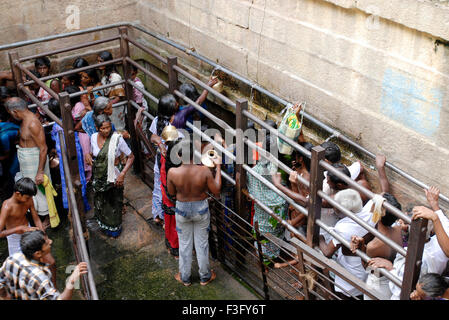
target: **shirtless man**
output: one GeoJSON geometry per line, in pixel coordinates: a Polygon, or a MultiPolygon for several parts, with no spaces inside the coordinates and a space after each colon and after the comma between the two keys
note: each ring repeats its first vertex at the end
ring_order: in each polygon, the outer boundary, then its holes
{"type": "MultiPolygon", "coordinates": [[[[36,184],[29,178],[25,177],[18,180],[14,186],[14,192],[11,198],[4,201],[1,208],[0,215],[0,238],[7,237],[8,244],[9,256],[13,255],[14,253],[21,252],[20,241],[22,234],[29,231],[40,230],[44,231],[42,223],[34,207],[32,197],[36,194],[37,190],[36,184]],[[28,210],[30,210],[35,227],[30,227],[26,215],[28,210]]],[[[52,277],[53,283],[56,283],[56,269],[55,260],[50,251],[44,258],[49,265],[52,272],[52,277]]]]}
{"type": "MultiPolygon", "coordinates": [[[[17,97],[13,97],[6,102],[7,109],[13,118],[21,122],[20,128],[19,143],[17,154],[20,166],[20,170],[23,176],[31,178],[38,186],[44,182],[44,173],[50,180],[50,173],[48,165],[47,148],[45,137],[44,130],[38,118],[28,109],[27,104],[23,99],[17,97]]],[[[48,205],[44,194],[39,189],[34,199],[34,204],[39,216],[46,216],[44,223],[44,228],[49,227],[48,205]]]]}
{"type": "Polygon", "coordinates": [[[214,271],[210,270],[209,259],[209,249],[208,236],[210,224],[210,216],[207,198],[208,198],[207,192],[209,191],[216,196],[220,196],[221,184],[221,176],[220,157],[214,160],[216,167],[215,177],[213,176],[210,168],[203,166],[194,164],[193,160],[194,156],[194,145],[192,139],[183,139],[171,149],[167,151],[172,162],[176,163],[176,157],[181,157],[185,160],[181,166],[169,169],[167,176],[167,191],[173,198],[176,197],[176,229],[178,230],[179,244],[179,272],[175,276],[176,280],[186,286],[191,285],[191,270],[193,242],[195,243],[195,249],[199,266],[200,284],[204,286],[214,280],[216,276],[214,271]],[[180,150],[181,154],[177,153],[176,150],[180,150]],[[188,156],[184,155],[188,152],[188,156]]]}
{"type": "Polygon", "coordinates": [[[37,214],[33,204],[32,197],[37,193],[37,188],[34,182],[29,178],[22,178],[15,183],[12,197],[4,201],[0,213],[0,238],[7,237],[9,254],[11,255],[17,252],[21,252],[20,243],[21,234],[25,232],[39,229],[43,230],[42,224],[37,214]],[[36,227],[30,227],[26,215],[29,209],[36,227]]]}
{"type": "MultiPolygon", "coordinates": [[[[363,262],[365,268],[371,269],[372,265],[383,259],[393,262],[396,255],[396,251],[379,239],[370,233],[369,233],[364,237],[353,236],[351,239],[351,251],[354,252],[359,249],[365,252],[368,256],[372,258],[368,263],[363,262]]],[[[385,214],[376,225],[376,229],[381,233],[402,247],[402,236],[401,232],[402,226],[398,224],[393,226],[397,219],[397,217],[387,210],[385,214]]],[[[389,194],[389,183],[385,171],[385,167],[386,157],[383,155],[376,155],[376,165],[378,172],[382,195],[387,201],[401,211],[402,208],[400,204],[393,195],[389,194]]],[[[370,273],[367,280],[368,285],[378,283],[377,285],[383,288],[383,293],[386,299],[389,299],[388,280],[384,277],[378,277],[372,273],[370,273]]],[[[374,204],[370,200],[365,206],[371,206],[374,204]]],[[[366,295],[364,299],[369,299],[366,295]]]]}

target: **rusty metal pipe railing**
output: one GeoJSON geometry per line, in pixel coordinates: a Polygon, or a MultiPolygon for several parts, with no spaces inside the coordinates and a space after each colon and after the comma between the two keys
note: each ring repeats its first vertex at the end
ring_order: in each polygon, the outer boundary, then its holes
{"type": "MultiPolygon", "coordinates": [[[[370,191],[353,180],[349,177],[337,170],[331,165],[325,161],[321,160],[319,163],[322,167],[335,175],[339,178],[346,182],[350,186],[358,191],[363,193],[371,199],[374,197],[374,192],[370,191]]],[[[398,209],[392,205],[388,201],[384,201],[383,206],[390,211],[396,216],[401,219],[410,224],[411,222],[411,218],[398,209]]]]}
{"type": "MultiPolygon", "coordinates": [[[[279,137],[284,140],[297,150],[301,152],[307,156],[311,156],[310,152],[291,139],[282,134],[277,132],[277,130],[271,127],[247,111],[243,110],[243,114],[263,127],[279,137]]],[[[374,197],[374,193],[370,191],[356,182],[350,178],[344,175],[337,170],[325,161],[321,161],[320,165],[330,172],[331,172],[346,182],[352,187],[363,193],[371,199],[374,197]]],[[[411,219],[406,215],[396,208],[391,205],[385,201],[383,204],[384,207],[392,211],[397,216],[402,219],[407,223],[411,223],[411,219]]]]}
{"type": "Polygon", "coordinates": [[[28,90],[21,84],[18,87],[19,91],[20,90],[26,95],[38,106],[43,110],[44,110],[47,115],[55,122],[62,127],[62,121],[53,113],[48,109],[48,107],[40,102],[37,97],[36,97],[28,90]]]}
{"type": "Polygon", "coordinates": [[[167,83],[159,77],[154,74],[148,70],[146,69],[136,62],[128,57],[126,57],[125,60],[131,64],[136,67],[147,75],[154,79],[155,80],[160,84],[167,89],[168,89],[168,83],[167,83]]]}
{"type": "Polygon", "coordinates": [[[19,59],[19,62],[23,62],[28,60],[35,59],[41,57],[54,55],[60,53],[66,52],[83,48],[100,44],[120,39],[120,37],[118,36],[113,36],[111,37],[110,37],[94,41],[90,41],[85,43],[69,47],[63,49],[59,49],[38,54],[29,56],[23,57],[19,59]]]}
{"type": "MultiPolygon", "coordinates": [[[[69,168],[68,163],[67,155],[65,149],[65,145],[62,133],[61,131],[58,132],[61,149],[62,159],[65,177],[67,188],[67,192],[69,203],[71,208],[72,216],[74,223],[74,235],[77,242],[81,247],[80,254],[81,260],[87,263],[88,267],[87,280],[88,297],[92,300],[98,300],[98,295],[96,290],[96,286],[93,277],[93,270],[90,261],[88,253],[86,244],[84,239],[80,217],[76,203],[72,179],[69,168]]],[[[86,275],[82,277],[86,280],[86,275]]]]}
{"type": "Polygon", "coordinates": [[[378,230],[371,226],[355,214],[345,208],[336,201],[331,197],[322,191],[318,191],[318,195],[332,205],[333,207],[352,219],[355,222],[365,229],[378,238],[390,247],[405,257],[407,253],[405,249],[378,231],[378,230]]]}
{"type": "MultiPolygon", "coordinates": [[[[208,64],[218,70],[223,72],[238,80],[256,90],[266,95],[275,101],[285,106],[292,105],[288,101],[268,91],[253,81],[241,76],[234,72],[218,64],[213,61],[202,56],[197,53],[162,36],[150,31],[135,23],[130,23],[129,26],[163,42],[195,58],[208,64]]],[[[301,110],[301,114],[309,121],[332,134],[334,136],[372,158],[375,159],[376,155],[355,142],[311,115],[301,110]]],[[[430,187],[389,162],[386,162],[385,166],[420,187],[426,189],[430,187]]],[[[440,193],[439,198],[449,203],[449,198],[446,196],[440,193]]]]}
{"type": "Polygon", "coordinates": [[[59,98],[58,94],[51,89],[52,88],[47,87],[43,81],[38,78],[32,73],[27,69],[20,63],[18,61],[14,61],[13,64],[26,74],[32,79],[37,83],[40,87],[46,91],[54,98],[58,100],[59,100],[59,98]]]}
{"type": "Polygon", "coordinates": [[[157,104],[159,100],[154,96],[147,91],[137,86],[132,80],[128,79],[128,84],[129,84],[134,88],[139,91],[144,95],[149,98],[154,102],[157,104]]]}
{"type": "MultiPolygon", "coordinates": [[[[342,237],[331,228],[324,223],[324,222],[317,218],[316,223],[318,225],[335,238],[346,247],[350,249],[350,244],[347,240],[342,237]]],[[[389,271],[383,268],[379,268],[379,272],[400,287],[402,287],[402,283],[401,279],[398,278],[389,271]]],[[[360,258],[366,262],[367,262],[372,258],[362,251],[358,249],[357,249],[356,253],[360,258]]]]}
{"type": "MultiPolygon", "coordinates": [[[[93,92],[99,91],[104,89],[118,85],[125,83],[125,80],[120,80],[122,81],[113,82],[109,84],[96,87],[93,88],[92,91],[93,92]]],[[[83,94],[87,94],[89,92],[86,90],[82,90],[82,91],[71,94],[69,94],[69,97],[75,97],[83,95],[83,94]]],[[[28,108],[33,108],[37,107],[37,104],[36,103],[28,105],[28,108]]],[[[40,102],[44,105],[48,104],[48,101],[44,101],[46,102],[40,102]]],[[[117,105],[115,104],[112,106],[114,107],[117,105]]]]}
{"type": "Polygon", "coordinates": [[[200,80],[196,78],[192,75],[178,66],[179,65],[175,65],[174,67],[173,65],[173,69],[204,89],[208,91],[225,103],[235,109],[236,108],[236,104],[231,100],[211,87],[204,83],[200,80]]]}
{"type": "Polygon", "coordinates": [[[167,59],[163,57],[154,51],[144,46],[128,36],[126,36],[125,34],[124,39],[127,40],[135,46],[137,47],[146,53],[154,57],[165,64],[167,64],[167,59]]]}
{"type": "MultiPolygon", "coordinates": [[[[102,66],[106,66],[112,64],[119,64],[122,62],[122,58],[117,58],[111,60],[100,63],[95,64],[84,67],[74,69],[59,73],[40,78],[38,78],[31,73],[30,71],[26,72],[30,77],[32,80],[28,81],[23,84],[27,86],[36,82],[39,84],[35,79],[39,79],[41,82],[56,78],[65,76],[78,73],[84,71],[92,69],[95,69],[102,66]]],[[[23,66],[21,68],[22,70],[23,66]]]]}
{"type": "MultiPolygon", "coordinates": [[[[89,28],[83,30],[56,35],[30,40],[18,42],[11,44],[0,46],[0,50],[15,48],[37,43],[43,42],[94,32],[101,31],[122,26],[128,26],[140,31],[169,45],[210,65],[216,69],[222,71],[236,79],[248,85],[278,102],[286,106],[290,105],[290,103],[260,86],[254,82],[237,74],[226,68],[202,56],[197,53],[178,44],[166,38],[144,28],[137,23],[129,22],[119,22],[119,23],[89,28]]],[[[363,147],[341,134],[341,133],[325,124],[321,121],[306,113],[302,109],[301,113],[306,119],[317,125],[343,141],[351,145],[374,159],[376,155],[363,147]]],[[[413,183],[423,188],[427,189],[430,187],[387,161],[386,166],[413,183]]],[[[446,196],[440,193],[439,198],[449,203],[449,198],[446,196]]]]}
{"type": "Polygon", "coordinates": [[[3,50],[21,47],[31,45],[38,43],[51,41],[70,37],[85,34],[94,32],[98,32],[122,26],[127,26],[138,25],[136,20],[136,23],[130,22],[120,22],[106,25],[102,26],[98,26],[81,30],[65,33],[54,35],[23,41],[17,42],[10,44],[0,46],[0,51],[3,50]]]}

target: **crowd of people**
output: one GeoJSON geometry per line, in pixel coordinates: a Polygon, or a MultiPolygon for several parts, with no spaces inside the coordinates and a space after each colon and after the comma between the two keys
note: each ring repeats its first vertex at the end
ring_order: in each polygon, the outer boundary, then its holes
{"type": "MultiPolygon", "coordinates": [[[[21,98],[14,88],[0,85],[0,158],[1,188],[0,237],[7,237],[9,254],[0,271],[0,287],[2,296],[17,299],[66,299],[71,297],[74,281],[88,271],[85,262],[78,265],[62,293],[56,290],[56,262],[51,253],[51,241],[44,231],[56,227],[69,206],[59,136],[64,131],[39,105],[34,109],[30,98],[21,98]]],[[[214,147],[208,143],[195,144],[188,122],[204,119],[204,115],[192,105],[170,94],[161,95],[157,108],[157,115],[150,124],[141,113],[149,107],[142,93],[134,87],[132,99],[141,107],[135,119],[136,127],[144,130],[155,149],[152,207],[153,221],[164,229],[166,250],[178,261],[179,269],[174,278],[186,287],[191,285],[191,270],[193,251],[197,258],[201,285],[208,285],[216,276],[209,263],[209,242],[210,216],[208,200],[210,194],[223,198],[226,208],[233,207],[234,193],[233,186],[221,181],[222,169],[232,176],[235,168],[225,158],[215,157],[210,165],[195,163],[195,149],[202,155],[214,147]]],[[[118,238],[122,231],[122,216],[125,212],[123,201],[125,177],[134,162],[125,105],[113,106],[126,98],[123,83],[100,89],[98,87],[121,81],[122,77],[114,64],[104,66],[49,80],[44,84],[57,93],[66,92],[71,95],[70,100],[84,211],[94,210],[95,220],[100,230],[108,237],[118,238]],[[93,191],[93,202],[89,202],[89,190],[93,191]]],[[[334,259],[349,272],[364,282],[383,299],[399,299],[400,288],[376,271],[383,267],[402,279],[405,258],[324,199],[321,204],[321,219],[338,237],[321,228],[319,247],[324,256],[334,259]],[[356,253],[356,249],[364,252],[371,258],[366,264],[356,253]],[[350,242],[350,249],[341,243],[341,239],[350,242]]],[[[273,184],[279,191],[276,192],[249,171],[247,178],[248,192],[276,215],[305,235],[307,229],[307,217],[277,193],[281,191],[302,207],[309,207],[309,189],[298,181],[298,176],[310,182],[310,159],[298,151],[277,153],[278,138],[268,132],[258,144],[269,151],[292,170],[289,175],[255,151],[251,170],[273,184]]],[[[325,171],[322,190],[342,207],[402,247],[407,247],[409,225],[381,206],[384,200],[401,211],[403,207],[392,194],[385,170],[386,156],[377,155],[376,165],[381,193],[370,199],[332,172],[325,171]]],[[[424,248],[421,277],[410,299],[447,299],[447,263],[449,259],[449,221],[438,205],[439,189],[432,187],[425,191],[430,208],[418,206],[411,211],[412,219],[425,218],[432,221],[428,241],[424,248]]],[[[368,190],[372,189],[360,161],[347,166],[342,161],[340,148],[334,142],[326,141],[320,145],[325,149],[325,160],[334,168],[368,190]]],[[[250,225],[257,223],[260,232],[289,241],[297,235],[288,231],[262,207],[252,203],[250,225]]],[[[270,241],[263,241],[262,250],[266,264],[278,269],[297,263],[297,259],[282,263],[280,246],[270,241]]],[[[27,87],[52,114],[61,119],[61,109],[58,101],[43,88],[34,83],[27,87]]],[[[343,299],[370,298],[336,274],[334,292],[343,299]]],[[[191,83],[183,83],[178,91],[205,109],[208,89],[200,93],[191,83]]],[[[47,57],[36,58],[32,72],[38,79],[52,74],[52,63],[47,57]]],[[[309,152],[315,146],[306,140],[301,131],[296,140],[309,152]]],[[[108,50],[97,55],[97,63],[110,61],[114,58],[108,50]]],[[[134,66],[131,78],[139,89],[144,87],[134,66]]],[[[73,63],[74,70],[90,64],[80,56],[73,63]]],[[[235,155],[235,146],[215,137],[223,147],[235,155]]],[[[295,105],[292,110],[299,122],[300,105],[295,105]]],[[[11,80],[11,74],[2,72],[0,81],[11,80]]],[[[212,76],[207,85],[213,87],[218,81],[212,76]]],[[[142,144],[144,155],[151,152],[142,144]]],[[[266,120],[267,124],[276,128],[276,123],[266,120]]]]}
{"type": "MultiPolygon", "coordinates": [[[[0,162],[1,190],[0,237],[6,237],[8,244],[8,257],[0,271],[0,280],[3,296],[18,299],[68,299],[74,287],[69,283],[61,294],[56,290],[56,262],[51,253],[51,242],[46,233],[47,228],[57,228],[61,221],[60,216],[67,217],[68,199],[59,134],[65,132],[45,110],[45,105],[54,117],[62,119],[59,100],[34,82],[24,88],[39,100],[39,104],[32,106],[32,99],[18,91],[8,80],[13,80],[11,72],[0,72],[1,105],[0,110],[1,157],[0,162]]],[[[113,238],[118,237],[122,230],[124,178],[135,159],[129,146],[130,138],[126,126],[124,105],[112,106],[126,98],[123,85],[119,84],[98,90],[97,87],[121,81],[121,77],[114,64],[46,80],[45,85],[57,94],[64,92],[70,94],[71,115],[73,120],[75,142],[84,207],[85,213],[94,208],[95,220],[103,234],[113,238]],[[93,202],[89,203],[88,190],[93,190],[93,202]]],[[[35,60],[31,73],[40,78],[51,75],[54,71],[49,57],[40,57],[35,60]]],[[[73,273],[72,282],[87,271],[87,264],[81,263],[73,273]]],[[[78,56],[73,63],[73,70],[90,65],[84,58],[78,56]]],[[[139,90],[134,90],[134,101],[144,108],[148,107],[139,90]]],[[[97,55],[98,63],[112,60],[112,54],[106,50],[97,55]]],[[[142,86],[142,82],[137,76],[137,69],[133,68],[132,80],[142,86]]],[[[30,77],[24,77],[23,81],[30,81],[30,77]]]]}
{"type": "MultiPolygon", "coordinates": [[[[361,280],[382,299],[387,300],[399,299],[401,290],[398,286],[379,273],[379,268],[384,268],[400,279],[403,278],[405,258],[399,253],[348,216],[322,199],[320,220],[339,236],[333,236],[321,227],[319,234],[319,248],[323,255],[336,261],[350,273],[361,280]],[[367,263],[355,253],[358,249],[366,253],[371,258],[367,263]],[[341,243],[341,237],[350,244],[350,249],[341,243]]],[[[391,192],[385,169],[386,156],[378,154],[375,160],[381,194],[376,194],[372,200],[332,172],[324,172],[323,191],[341,206],[386,237],[405,249],[408,247],[409,225],[391,212],[382,207],[382,202],[386,201],[397,209],[402,211],[402,206],[391,192]]],[[[447,264],[449,260],[449,219],[438,206],[439,188],[431,187],[425,191],[429,207],[415,206],[409,214],[412,220],[424,217],[429,220],[428,237],[424,249],[421,276],[429,274],[440,280],[422,278],[428,287],[438,282],[440,293],[447,281],[443,278],[449,275],[447,264]]],[[[273,169],[274,163],[265,158],[260,158],[252,169],[256,173],[261,175],[298,204],[306,208],[310,205],[308,188],[298,181],[298,175],[310,182],[310,159],[295,151],[290,155],[279,154],[279,159],[293,170],[289,175],[280,170],[273,169]]],[[[248,190],[251,195],[261,202],[280,218],[286,221],[305,236],[307,232],[307,217],[268,186],[248,172],[248,190]]],[[[341,151],[337,144],[326,140],[320,145],[325,151],[325,161],[358,184],[371,191],[373,187],[368,183],[362,163],[358,161],[347,166],[342,163],[341,151]]],[[[290,232],[259,205],[253,203],[253,221],[257,221],[260,231],[288,241],[295,236],[299,239],[302,237],[290,232]]],[[[261,244],[266,264],[276,268],[281,268],[297,264],[297,258],[284,262],[290,256],[281,254],[281,247],[277,244],[269,241],[261,244]]],[[[361,299],[370,300],[369,296],[363,293],[338,275],[334,276],[334,293],[342,299],[361,299]]],[[[300,135],[297,141],[301,146],[310,151],[314,146],[300,135]]],[[[264,144],[266,150],[271,150],[270,144],[276,143],[276,139],[267,134],[264,144]]],[[[423,299],[423,292],[417,294],[415,290],[410,299],[423,299]]],[[[444,299],[444,293],[437,297],[444,299]]],[[[437,296],[428,294],[428,298],[437,296]]]]}

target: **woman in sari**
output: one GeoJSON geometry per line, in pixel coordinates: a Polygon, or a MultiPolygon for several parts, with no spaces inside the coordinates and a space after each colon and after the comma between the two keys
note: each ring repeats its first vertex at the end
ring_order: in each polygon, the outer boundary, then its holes
{"type": "Polygon", "coordinates": [[[94,210],[96,219],[102,231],[107,235],[116,239],[121,234],[122,228],[122,220],[124,181],[125,176],[134,161],[134,156],[121,135],[112,131],[110,118],[104,114],[100,114],[95,119],[95,124],[98,131],[91,136],[91,147],[92,153],[89,161],[92,163],[93,169],[94,210]],[[126,162],[124,166],[119,159],[121,154],[124,154],[127,158],[126,162]]]}
{"type": "MultiPolygon", "coordinates": [[[[261,202],[274,212],[279,217],[284,220],[287,219],[288,207],[288,203],[274,191],[268,187],[249,172],[247,173],[247,184],[249,193],[255,198],[261,202]]],[[[254,225],[257,221],[260,233],[268,233],[274,236],[282,239],[284,232],[284,226],[257,204],[255,202],[254,207],[254,225]]],[[[259,160],[253,168],[255,172],[262,176],[270,182],[272,182],[272,177],[277,171],[277,167],[270,161],[262,157],[259,160]]],[[[270,241],[267,242],[262,244],[262,252],[264,256],[264,261],[267,265],[273,263],[270,260],[278,257],[280,253],[280,247],[270,241]]],[[[271,147],[273,144],[277,144],[276,139],[268,134],[265,141],[265,150],[272,152],[271,147]]]]}

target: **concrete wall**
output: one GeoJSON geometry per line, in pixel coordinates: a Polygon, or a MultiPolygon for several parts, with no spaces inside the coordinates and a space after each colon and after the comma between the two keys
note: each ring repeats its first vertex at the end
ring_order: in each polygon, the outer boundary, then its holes
{"type": "MultiPolygon", "coordinates": [[[[449,34],[449,1],[431,0],[405,0],[397,1],[375,0],[132,0],[87,1],[5,0],[0,2],[1,34],[0,45],[70,31],[65,24],[71,12],[65,12],[68,5],[77,5],[80,9],[80,29],[122,21],[140,21],[141,25],[182,44],[248,78],[291,102],[307,101],[307,112],[328,124],[340,130],[374,153],[381,152],[387,155],[388,160],[428,184],[439,185],[445,194],[449,195],[447,162],[449,151],[446,144],[449,139],[448,114],[446,87],[449,80],[448,48],[449,34]]],[[[205,78],[212,68],[168,46],[144,36],[149,44],[163,49],[166,54],[180,55],[180,63],[191,70],[198,69],[197,76],[205,78]]],[[[21,56],[43,52],[73,43],[70,38],[17,49],[21,56]]],[[[251,110],[262,118],[276,118],[279,108],[259,99],[259,105],[250,105],[251,110]]],[[[76,55],[98,50],[98,47],[52,58],[63,63],[57,67],[68,65],[76,55]]],[[[116,30],[76,37],[77,42],[95,40],[108,35],[117,34],[116,30]]],[[[7,52],[0,53],[0,69],[9,68],[7,52]]],[[[231,93],[249,96],[249,91],[237,86],[231,93]]]]}
{"type": "Polygon", "coordinates": [[[389,161],[428,184],[437,185],[448,195],[449,189],[445,183],[449,177],[448,169],[449,113],[447,87],[449,80],[448,48],[449,32],[449,7],[446,1],[405,0],[401,1],[371,0],[221,0],[209,1],[205,0],[147,1],[141,0],[138,5],[142,25],[182,44],[248,78],[289,101],[306,101],[308,112],[352,138],[372,152],[386,154],[389,161]]]}
{"type": "MultiPolygon", "coordinates": [[[[79,29],[82,29],[124,21],[132,21],[137,20],[136,13],[136,0],[107,0],[103,1],[81,0],[1,0],[0,4],[0,45],[38,38],[61,33],[74,31],[78,29],[71,29],[75,22],[74,17],[74,11],[70,10],[70,6],[76,6],[79,10],[79,29]]],[[[16,49],[21,57],[44,52],[73,44],[73,38],[67,38],[16,49]]],[[[117,30],[112,30],[76,37],[78,43],[96,40],[109,35],[117,34],[117,30]]],[[[9,67],[9,62],[6,51],[0,51],[0,66],[2,70],[9,67]]],[[[79,52],[87,51],[85,49],[79,52]]]]}

